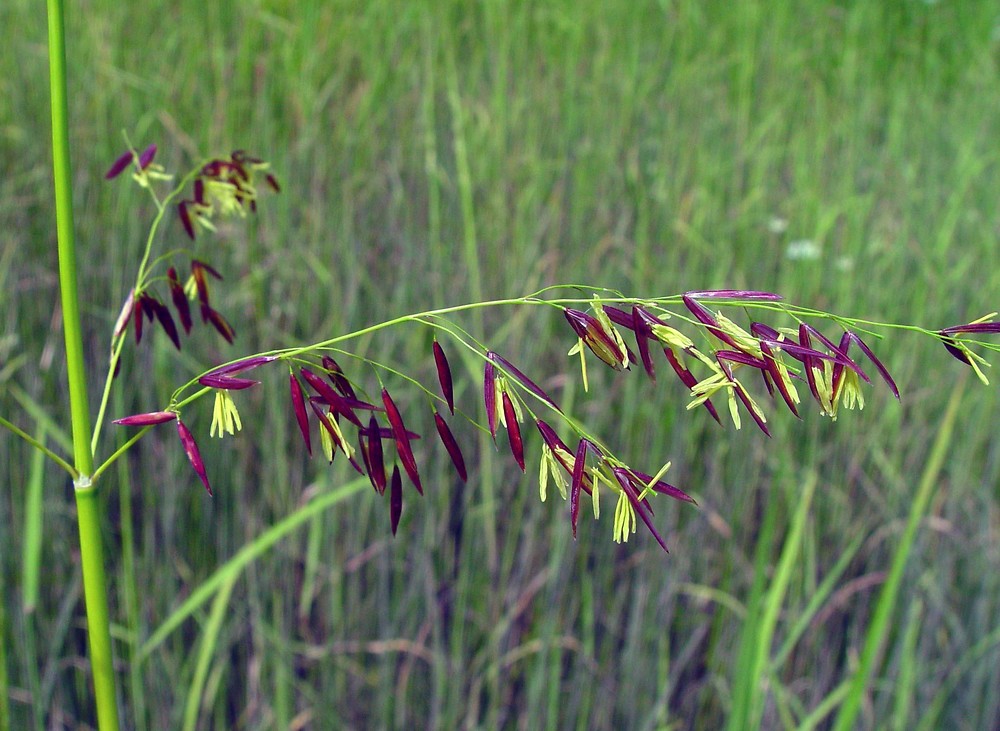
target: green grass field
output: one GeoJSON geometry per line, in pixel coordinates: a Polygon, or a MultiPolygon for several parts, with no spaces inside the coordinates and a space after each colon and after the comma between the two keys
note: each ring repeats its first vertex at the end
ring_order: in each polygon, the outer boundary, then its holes
{"type": "MultiPolygon", "coordinates": [[[[938,328],[972,320],[999,307],[1000,9],[987,0],[553,2],[115,2],[96,0],[67,7],[72,128],[83,305],[96,399],[111,330],[134,272],[153,210],[136,187],[101,179],[128,134],[137,146],[158,142],[161,162],[177,171],[203,156],[245,148],[271,159],[284,191],[263,201],[259,217],[200,240],[199,254],[228,274],[214,295],[239,334],[232,349],[203,329],[178,354],[163,336],[128,349],[111,416],[158,409],[180,381],[240,354],[313,341],[427,307],[522,294],[559,282],[612,287],[642,297],[719,287],[773,290],[796,303],[859,318],[938,328]]],[[[485,311],[459,322],[540,381],[626,459],[649,466],[672,460],[671,479],[698,498],[699,507],[659,502],[655,522],[672,549],[668,557],[642,528],[626,545],[613,544],[610,516],[582,522],[574,543],[566,504],[537,498],[538,435],[529,435],[527,477],[486,437],[462,434],[472,478],[463,490],[423,419],[425,499],[407,499],[398,536],[391,538],[387,505],[344,464],[305,459],[279,369],[240,401],[245,432],[208,450],[209,403],[191,411],[217,495],[207,499],[168,429],[149,434],[103,485],[122,712],[130,728],[290,729],[294,728],[595,729],[828,728],[849,688],[919,489],[927,497],[861,705],[859,729],[991,729],[1000,717],[1000,464],[997,385],[982,386],[934,340],[895,330],[874,345],[903,391],[901,404],[876,385],[866,408],[832,422],[807,408],[801,421],[772,407],[773,439],[689,412],[680,383],[591,368],[591,394],[583,393],[566,322],[545,308],[485,311]]],[[[0,12],[0,414],[64,450],[68,422],[57,295],[43,3],[3,0],[0,12]]],[[[5,431],[0,439],[1,716],[15,729],[86,728],[93,724],[72,484],[5,431]]],[[[358,352],[433,382],[428,333],[405,327],[354,343],[358,352]]],[[[457,401],[480,414],[481,364],[455,360],[457,401]]],[[[163,247],[184,245],[177,221],[167,227],[163,247]]]]}

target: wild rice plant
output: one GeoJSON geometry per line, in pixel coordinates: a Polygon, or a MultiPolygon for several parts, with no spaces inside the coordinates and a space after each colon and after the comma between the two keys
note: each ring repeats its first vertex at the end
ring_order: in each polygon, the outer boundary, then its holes
{"type": "MultiPolygon", "coordinates": [[[[261,384],[251,376],[273,368],[287,369],[289,411],[310,454],[316,442],[325,461],[347,460],[388,503],[388,528],[395,535],[404,505],[403,477],[422,496],[421,470],[412,443],[423,436],[412,428],[422,413],[431,415],[442,450],[463,482],[469,475],[461,444],[465,434],[480,432],[507,444],[514,466],[524,472],[530,442],[522,424],[539,431],[539,497],[546,501],[550,484],[569,505],[570,530],[576,535],[581,509],[587,502],[599,519],[603,492],[614,499],[613,540],[627,542],[641,521],[664,551],[668,545],[657,528],[652,502],[658,494],[693,504],[689,492],[664,480],[670,462],[635,466],[618,458],[615,448],[577,419],[516,365],[518,354],[499,355],[480,334],[466,331],[453,319],[458,313],[531,308],[564,315],[569,354],[578,358],[585,390],[589,388],[588,365],[594,358],[617,372],[641,368],[653,382],[664,365],[690,392],[689,411],[701,408],[721,424],[725,412],[738,430],[747,416],[765,436],[770,436],[765,397],[798,417],[807,400],[834,421],[846,410],[863,408],[872,372],[898,398],[900,389],[870,345],[880,329],[904,330],[932,337],[986,381],[980,349],[998,349],[978,337],[1000,332],[995,312],[969,323],[934,331],[911,325],[865,321],[785,303],[778,294],[749,290],[692,291],[663,297],[637,298],[604,287],[578,284],[550,287],[522,296],[428,309],[319,339],[310,344],[241,355],[185,380],[154,410],[115,418],[116,425],[140,429],[120,447],[109,451],[102,438],[115,382],[142,389],[142,374],[122,372],[122,354],[131,337],[137,346],[157,327],[178,348],[198,321],[232,344],[238,330],[213,303],[211,293],[223,276],[198,246],[221,218],[256,214],[263,187],[280,190],[279,181],[263,159],[241,150],[198,162],[178,181],[156,164],[156,145],[126,149],[105,174],[110,179],[127,174],[148,192],[156,208],[133,284],[110,334],[104,386],[96,415],[89,412],[79,306],[70,165],[62,1],[49,0],[53,157],[61,287],[73,447],[71,457],[2,416],[0,423],[72,476],[75,490],[95,704],[101,729],[119,728],[100,517],[96,500],[102,476],[152,428],[171,422],[193,471],[210,496],[213,488],[200,451],[206,442],[190,430],[184,417],[211,395],[213,418],[208,437],[236,436],[246,418],[237,404],[241,393],[261,384]],[[351,347],[359,340],[402,326],[427,330],[437,383],[421,383],[412,364],[375,361],[351,347]],[[456,403],[448,354],[457,347],[479,361],[483,376],[482,398],[471,404],[456,403]],[[186,249],[162,249],[166,226],[180,226],[193,243],[186,249]],[[842,331],[836,337],[822,330],[832,324],[842,331]],[[742,309],[747,321],[723,312],[742,309]]],[[[815,482],[806,489],[771,586],[756,586],[738,668],[747,673],[734,704],[731,726],[742,729],[761,717],[756,683],[767,675],[766,651],[815,482]]],[[[836,701],[845,698],[836,727],[850,728],[877,654],[916,525],[927,504],[936,466],[930,461],[869,634],[857,673],[836,701]]],[[[232,571],[214,585],[222,598],[232,589],[232,571]]],[[[219,619],[225,599],[217,599],[206,633],[219,619]]],[[[768,563],[762,548],[758,567],[768,563]]],[[[194,678],[205,677],[203,663],[194,678]]]]}

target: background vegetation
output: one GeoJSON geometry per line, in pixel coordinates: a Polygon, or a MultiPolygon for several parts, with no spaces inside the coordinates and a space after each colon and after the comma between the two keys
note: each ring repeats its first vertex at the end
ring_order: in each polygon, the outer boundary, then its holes
{"type": "MultiPolygon", "coordinates": [[[[138,146],[157,141],[168,168],[241,146],[270,158],[284,186],[252,224],[203,241],[201,255],[230,275],[214,295],[238,331],[237,349],[223,349],[206,329],[177,354],[162,336],[128,356],[112,408],[115,416],[160,407],[178,378],[244,352],[313,340],[427,306],[523,293],[554,282],[586,282],[654,296],[710,287],[751,287],[851,316],[940,327],[967,321],[996,308],[1000,113],[1000,14],[993,2],[602,2],[225,2],[70,3],[68,32],[76,196],[92,360],[99,369],[152,211],[139,192],[100,180],[127,131],[138,146]]],[[[610,521],[584,522],[574,543],[563,502],[539,504],[531,464],[524,478],[507,455],[466,431],[462,438],[474,475],[463,490],[438,450],[423,459],[427,497],[407,502],[399,535],[390,539],[387,506],[368,489],[311,517],[254,561],[144,656],[141,645],[224,562],[311,498],[353,481],[351,471],[304,459],[278,370],[241,403],[247,429],[208,451],[209,403],[188,419],[202,440],[217,497],[207,499],[168,429],[149,436],[104,486],[125,715],[141,730],[177,727],[195,711],[213,728],[714,728],[724,724],[744,686],[741,637],[755,636],[752,582],[777,561],[805,489],[812,495],[757,694],[762,727],[796,726],[836,690],[852,669],[948,399],[964,369],[931,340],[893,332],[877,348],[904,391],[901,405],[877,388],[864,411],[832,424],[815,414],[772,418],[774,437],[717,427],[703,412],[687,412],[680,384],[595,371],[587,400],[565,353],[573,339],[557,314],[493,311],[463,323],[547,386],[631,462],[675,461],[671,477],[699,498],[700,508],[666,505],[655,516],[673,551],[665,557],[648,534],[615,546],[610,521]]],[[[1000,465],[996,386],[965,391],[926,519],[922,521],[861,719],[865,728],[989,728],[1000,714],[1000,465]]],[[[26,0],[5,0],[0,9],[0,404],[19,424],[57,444],[67,438],[31,405],[64,403],[48,146],[44,8],[26,0]]],[[[3,690],[13,728],[85,727],[91,715],[70,484],[7,435],[0,438],[3,690]],[[28,546],[39,503],[44,537],[37,558],[28,546]]],[[[405,329],[357,344],[359,351],[432,379],[427,333],[405,329]]],[[[457,393],[465,410],[478,409],[479,374],[471,361],[457,393]]],[[[169,246],[184,240],[176,221],[166,233],[169,246]]]]}

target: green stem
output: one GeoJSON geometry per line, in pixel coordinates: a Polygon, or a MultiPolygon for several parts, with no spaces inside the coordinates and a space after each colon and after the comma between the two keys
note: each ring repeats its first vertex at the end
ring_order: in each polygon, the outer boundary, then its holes
{"type": "Polygon", "coordinates": [[[99,730],[112,731],[118,729],[119,725],[110,631],[110,618],[109,614],[98,496],[93,486],[85,490],[78,482],[75,490],[81,551],[81,566],[83,577],[91,664],[94,684],[99,730]]]}
{"type": "Polygon", "coordinates": [[[63,316],[75,465],[82,474],[89,474],[92,466],[92,456],[87,439],[90,421],[87,394],[77,286],[77,271],[74,232],[66,82],[65,44],[62,0],[48,0],[50,78],[54,184],[58,245],[59,273],[63,316]]]}
{"type": "Polygon", "coordinates": [[[58,242],[59,271],[64,328],[75,468],[80,476],[75,482],[79,532],[90,650],[99,729],[107,731],[119,728],[111,648],[110,628],[100,518],[95,489],[89,476],[93,470],[93,453],[89,444],[90,420],[77,285],[70,160],[63,0],[47,0],[54,186],[58,242]]]}

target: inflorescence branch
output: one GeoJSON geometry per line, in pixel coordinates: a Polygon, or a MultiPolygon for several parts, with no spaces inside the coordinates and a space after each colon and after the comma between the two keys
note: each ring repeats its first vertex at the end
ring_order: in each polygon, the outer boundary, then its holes
{"type": "MultiPolygon", "coordinates": [[[[843,410],[862,409],[872,378],[862,365],[864,360],[897,400],[900,391],[884,364],[861,335],[874,327],[905,327],[854,320],[786,304],[777,293],[743,290],[691,291],[679,296],[639,299],[597,288],[550,287],[525,297],[462,305],[400,317],[307,346],[252,355],[212,369],[177,390],[166,408],[116,419],[113,424],[146,428],[173,421],[184,453],[210,496],[212,487],[196,440],[180,412],[208,392],[215,396],[210,436],[234,435],[243,428],[236,393],[257,386],[256,370],[281,361],[287,367],[290,411],[309,456],[318,450],[329,464],[341,453],[353,469],[368,477],[377,495],[389,494],[390,531],[396,534],[403,507],[403,475],[420,496],[425,492],[414,444],[422,435],[410,427],[417,419],[413,403],[395,399],[382,379],[414,382],[423,393],[439,439],[460,481],[468,481],[469,471],[454,425],[456,417],[498,442],[498,432],[506,431],[506,448],[522,473],[531,431],[539,432],[539,494],[545,502],[550,483],[569,504],[570,527],[576,537],[582,497],[585,493],[597,519],[602,489],[616,498],[612,535],[616,541],[627,541],[641,519],[664,551],[668,547],[653,523],[652,497],[659,495],[694,504],[690,494],[663,480],[670,462],[651,474],[623,462],[593,434],[563,412],[555,398],[510,361],[453,324],[448,317],[464,311],[501,306],[547,306],[561,309],[575,342],[568,354],[579,358],[584,388],[589,390],[588,356],[616,371],[627,372],[636,364],[656,383],[658,352],[689,394],[688,410],[702,407],[721,425],[720,407],[740,430],[744,415],[770,437],[762,396],[802,419],[803,391],[821,413],[835,421],[843,410]],[[438,382],[431,387],[397,369],[353,355],[343,347],[350,340],[404,323],[432,329],[430,358],[438,382]],[[441,337],[469,349],[482,360],[482,422],[456,406],[454,380],[441,337]],[[744,327],[720,310],[735,306],[770,317],[771,322],[750,319],[744,327]],[[374,373],[375,383],[343,368],[334,356],[355,358],[374,373]],[[808,321],[819,319],[839,325],[844,332],[832,338],[808,321]],[[552,295],[561,289],[584,291],[590,298],[560,298],[552,295]],[[536,410],[571,433],[568,444],[536,410]]],[[[147,325],[158,325],[178,350],[196,322],[192,310],[230,344],[236,330],[211,303],[209,284],[224,278],[211,264],[182,250],[160,257],[147,269],[153,236],[151,232],[135,288],[129,293],[113,331],[109,383],[120,367],[120,354],[129,328],[139,345],[147,325]],[[173,259],[186,254],[189,274],[183,283],[173,259]],[[157,276],[154,271],[161,262],[167,269],[157,276]]],[[[281,189],[266,162],[242,151],[206,161],[162,199],[177,202],[178,222],[192,241],[200,230],[215,231],[215,218],[256,213],[259,177],[276,193],[281,189]]],[[[994,312],[973,322],[933,332],[914,327],[905,328],[936,336],[956,359],[973,368],[984,383],[987,362],[969,346],[998,347],[969,337],[1000,333],[1000,324],[994,312]]],[[[116,160],[105,176],[111,180],[131,167],[134,180],[146,189],[172,178],[154,164],[155,144],[140,152],[130,149],[116,160]]],[[[98,475],[124,451],[119,449],[96,471],[98,475]]],[[[159,211],[154,227],[160,224],[164,207],[154,192],[159,211]]]]}

